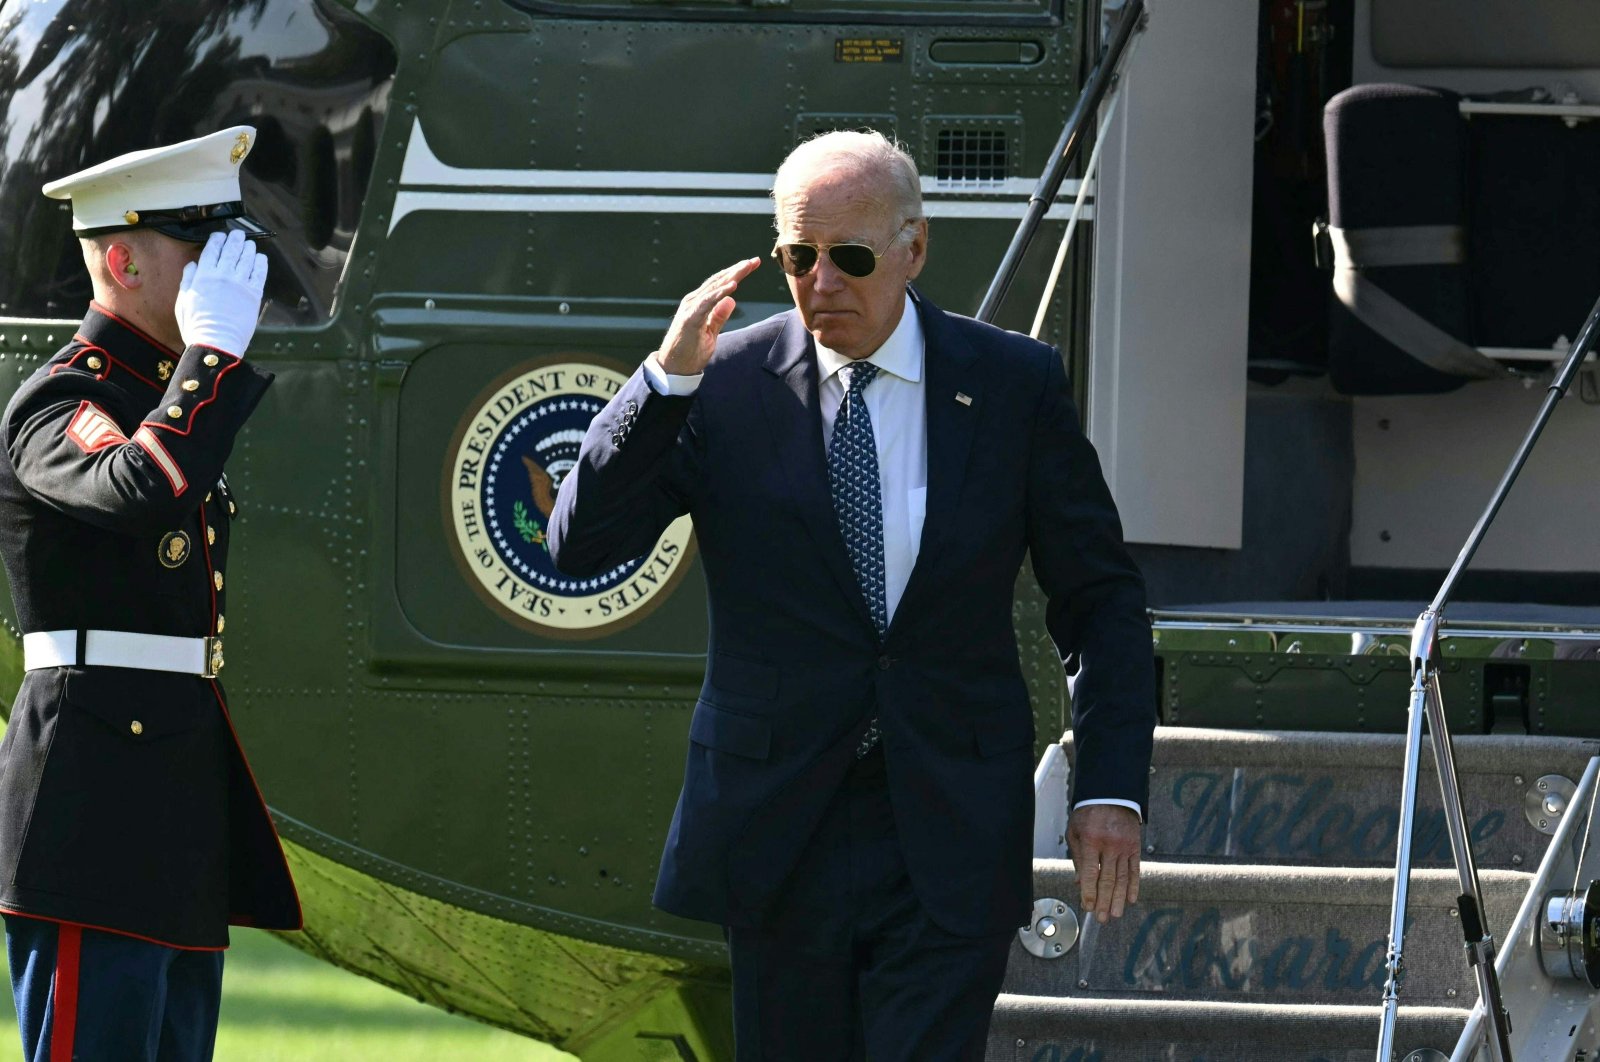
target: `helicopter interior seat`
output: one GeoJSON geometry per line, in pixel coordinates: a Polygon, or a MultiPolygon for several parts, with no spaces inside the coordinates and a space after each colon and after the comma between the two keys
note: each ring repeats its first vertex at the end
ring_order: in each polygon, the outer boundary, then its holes
{"type": "MultiPolygon", "coordinates": [[[[1330,215],[1323,250],[1335,269],[1329,330],[1329,374],[1336,389],[1348,394],[1414,394],[1452,391],[1470,380],[1500,377],[1507,371],[1494,355],[1508,350],[1551,349],[1576,334],[1600,288],[1600,183],[1591,178],[1600,162],[1600,125],[1541,116],[1462,115],[1460,94],[1401,84],[1362,84],[1340,93],[1324,109],[1330,215]]],[[[1497,94],[1496,100],[1534,101],[1535,92],[1497,94]]]]}

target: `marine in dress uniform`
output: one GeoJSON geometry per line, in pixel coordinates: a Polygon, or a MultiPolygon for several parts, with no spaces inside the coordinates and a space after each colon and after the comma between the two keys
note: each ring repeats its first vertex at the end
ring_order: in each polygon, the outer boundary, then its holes
{"type": "Polygon", "coordinates": [[[275,831],[229,718],[218,675],[224,665],[230,528],[239,508],[222,470],[236,437],[273,377],[243,358],[258,315],[267,262],[250,241],[271,235],[244,213],[237,176],[255,130],[241,126],[183,143],[120,157],[45,186],[47,196],[72,199],[75,227],[96,277],[96,298],[75,337],[19,388],[0,421],[0,549],[23,636],[26,672],[0,750],[0,904],[25,1055],[31,1061],[211,1058],[229,924],[298,930],[301,910],[275,831]],[[181,281],[155,268],[161,260],[182,269],[181,281]],[[139,288],[142,258],[152,287],[139,288]]]}

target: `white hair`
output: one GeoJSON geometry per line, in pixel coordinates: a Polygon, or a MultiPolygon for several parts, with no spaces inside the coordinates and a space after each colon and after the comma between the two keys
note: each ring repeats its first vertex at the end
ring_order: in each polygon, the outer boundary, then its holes
{"type": "MultiPolygon", "coordinates": [[[[900,143],[876,131],[853,131],[839,130],[819,134],[801,143],[784,160],[776,172],[772,191],[775,225],[786,191],[810,176],[833,169],[845,169],[870,177],[877,183],[889,204],[894,207],[901,223],[923,220],[923,208],[920,179],[915,162],[900,143]]],[[[899,230],[902,237],[915,230],[908,226],[899,230]]]]}

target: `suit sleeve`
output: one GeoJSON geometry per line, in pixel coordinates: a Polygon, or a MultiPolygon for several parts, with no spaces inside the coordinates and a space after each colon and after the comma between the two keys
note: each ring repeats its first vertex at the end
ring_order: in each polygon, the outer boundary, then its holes
{"type": "Polygon", "coordinates": [[[169,528],[199,507],[209,488],[218,480],[237,434],[271,382],[272,375],[233,356],[201,346],[192,346],[181,355],[166,392],[129,436],[115,419],[115,411],[127,401],[114,387],[78,372],[62,372],[46,377],[21,395],[9,410],[4,427],[7,451],[21,483],[30,493],[66,515],[121,533],[169,528]]]}
{"type": "Polygon", "coordinates": [[[548,526],[550,557],[559,570],[576,577],[593,576],[646,553],[672,521],[690,510],[699,478],[704,442],[696,397],[658,394],[647,384],[641,366],[590,424],[576,464],[562,482],[548,526]]]}
{"type": "Polygon", "coordinates": [[[1072,708],[1075,751],[1072,801],[1117,798],[1148,808],[1148,778],[1156,714],[1154,661],[1143,579],[1123,543],[1120,521],[1093,447],[1081,431],[1058,353],[1051,351],[1034,426],[1027,487],[1027,523],[1029,548],[1036,577],[1047,598],[1046,625],[1062,657],[1076,653],[1083,665],[1074,687],[1072,708]]]}

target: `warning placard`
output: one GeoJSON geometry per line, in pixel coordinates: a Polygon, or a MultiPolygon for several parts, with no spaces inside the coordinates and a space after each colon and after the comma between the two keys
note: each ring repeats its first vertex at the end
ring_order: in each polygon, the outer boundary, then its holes
{"type": "Polygon", "coordinates": [[[903,61],[904,40],[887,38],[843,38],[835,41],[835,61],[843,63],[899,63],[903,61]]]}

